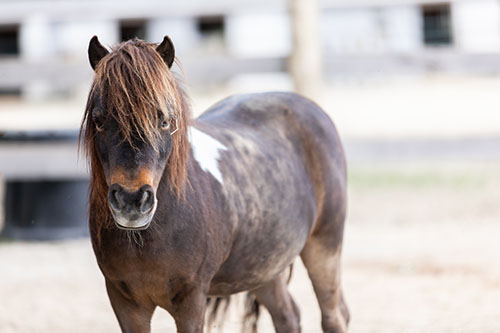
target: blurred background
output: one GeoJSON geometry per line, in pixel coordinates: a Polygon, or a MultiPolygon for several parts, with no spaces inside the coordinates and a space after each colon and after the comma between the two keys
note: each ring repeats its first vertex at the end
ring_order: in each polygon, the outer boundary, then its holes
{"type": "MultiPolygon", "coordinates": [[[[229,94],[274,90],[294,90],[316,100],[333,119],[343,139],[349,166],[349,213],[346,227],[343,258],[343,285],[352,316],[350,332],[500,332],[500,97],[500,0],[267,0],[157,1],[103,0],[99,1],[53,0],[0,0],[0,244],[0,332],[109,332],[118,330],[88,238],[86,219],[87,172],[85,159],[77,153],[77,135],[93,73],[87,61],[87,44],[94,34],[108,47],[133,37],[159,43],[166,33],[173,39],[180,64],[172,69],[184,75],[195,115],[229,94]]],[[[290,288],[302,311],[303,332],[320,332],[320,314],[304,269],[298,262],[290,288]]],[[[153,320],[153,331],[175,332],[174,323],[164,311],[157,311],[153,320]]],[[[238,301],[221,330],[234,333],[240,325],[238,301]]],[[[264,314],[260,331],[273,332],[269,317],[264,314]]]]}

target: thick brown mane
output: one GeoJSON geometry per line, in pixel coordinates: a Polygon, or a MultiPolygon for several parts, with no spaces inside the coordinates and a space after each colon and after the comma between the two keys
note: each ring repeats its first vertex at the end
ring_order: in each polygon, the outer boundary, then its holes
{"type": "Polygon", "coordinates": [[[157,149],[161,138],[158,126],[158,118],[161,113],[174,125],[177,118],[178,130],[172,137],[172,152],[166,168],[167,178],[172,191],[182,197],[186,182],[188,141],[187,134],[190,115],[189,103],[178,80],[169,69],[156,49],[156,45],[135,39],[120,44],[101,60],[95,70],[95,77],[91,87],[80,132],[81,145],[89,161],[91,173],[90,196],[90,209],[91,231],[99,236],[101,227],[113,225],[107,202],[108,186],[105,181],[103,169],[98,157],[95,142],[96,128],[92,115],[97,100],[106,118],[112,117],[118,124],[122,137],[134,148],[136,140],[147,142],[157,149]],[[92,230],[95,226],[96,222],[99,230],[92,230]]]}

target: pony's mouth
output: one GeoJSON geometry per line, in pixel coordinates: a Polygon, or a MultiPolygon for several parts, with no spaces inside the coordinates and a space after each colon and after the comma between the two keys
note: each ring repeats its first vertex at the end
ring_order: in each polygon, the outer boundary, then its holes
{"type": "Polygon", "coordinates": [[[144,214],[140,212],[136,212],[125,214],[124,213],[115,211],[111,206],[110,210],[114,219],[115,224],[119,229],[126,230],[144,230],[148,228],[152,220],[155,213],[157,204],[155,199],[154,206],[150,210],[150,211],[144,214]]]}

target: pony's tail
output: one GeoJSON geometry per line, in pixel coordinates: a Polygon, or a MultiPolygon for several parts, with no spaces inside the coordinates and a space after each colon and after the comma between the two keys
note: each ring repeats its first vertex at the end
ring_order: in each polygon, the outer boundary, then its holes
{"type": "Polygon", "coordinates": [[[258,322],[260,314],[260,304],[257,300],[254,294],[250,292],[246,293],[245,306],[245,312],[243,320],[243,332],[248,332],[257,333],[258,322]]]}
{"type": "MultiPolygon", "coordinates": [[[[230,295],[225,297],[219,297],[207,298],[207,332],[210,333],[212,328],[216,328],[223,323],[223,320],[227,313],[231,299],[230,295]]],[[[248,292],[245,296],[245,311],[243,319],[242,333],[250,332],[257,333],[257,327],[260,311],[260,304],[252,293],[248,292]]]]}
{"type": "MultiPolygon", "coordinates": [[[[219,297],[207,298],[207,332],[211,333],[212,328],[216,328],[216,333],[218,326],[223,324],[223,320],[227,313],[231,299],[230,295],[225,297],[219,297]]],[[[243,319],[242,333],[250,332],[257,333],[257,327],[260,311],[260,304],[252,293],[248,292],[245,296],[245,311],[243,319]]]]}
{"type": "Polygon", "coordinates": [[[207,332],[211,332],[212,326],[217,325],[217,319],[220,312],[223,319],[226,314],[230,304],[230,296],[225,297],[219,297],[207,298],[207,332]]]}

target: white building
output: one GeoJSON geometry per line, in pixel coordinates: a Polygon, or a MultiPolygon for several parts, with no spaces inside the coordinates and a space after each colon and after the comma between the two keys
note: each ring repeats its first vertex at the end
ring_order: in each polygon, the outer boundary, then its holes
{"type": "MultiPolygon", "coordinates": [[[[166,33],[171,36],[191,82],[198,83],[220,82],[237,73],[254,72],[277,72],[286,70],[286,61],[291,49],[291,42],[286,0],[214,0],[207,2],[188,0],[144,0],[139,2],[123,0],[80,1],[74,0],[57,1],[43,0],[2,0],[0,4],[0,93],[22,93],[26,96],[36,98],[58,94],[70,94],[87,88],[91,72],[86,59],[87,43],[92,35],[98,35],[103,43],[110,45],[134,36],[158,43],[166,33]]],[[[414,0],[322,0],[320,30],[326,79],[351,76],[364,77],[380,75],[416,75],[433,71],[465,73],[500,73],[500,0],[450,0],[446,1],[414,0]]]]}

